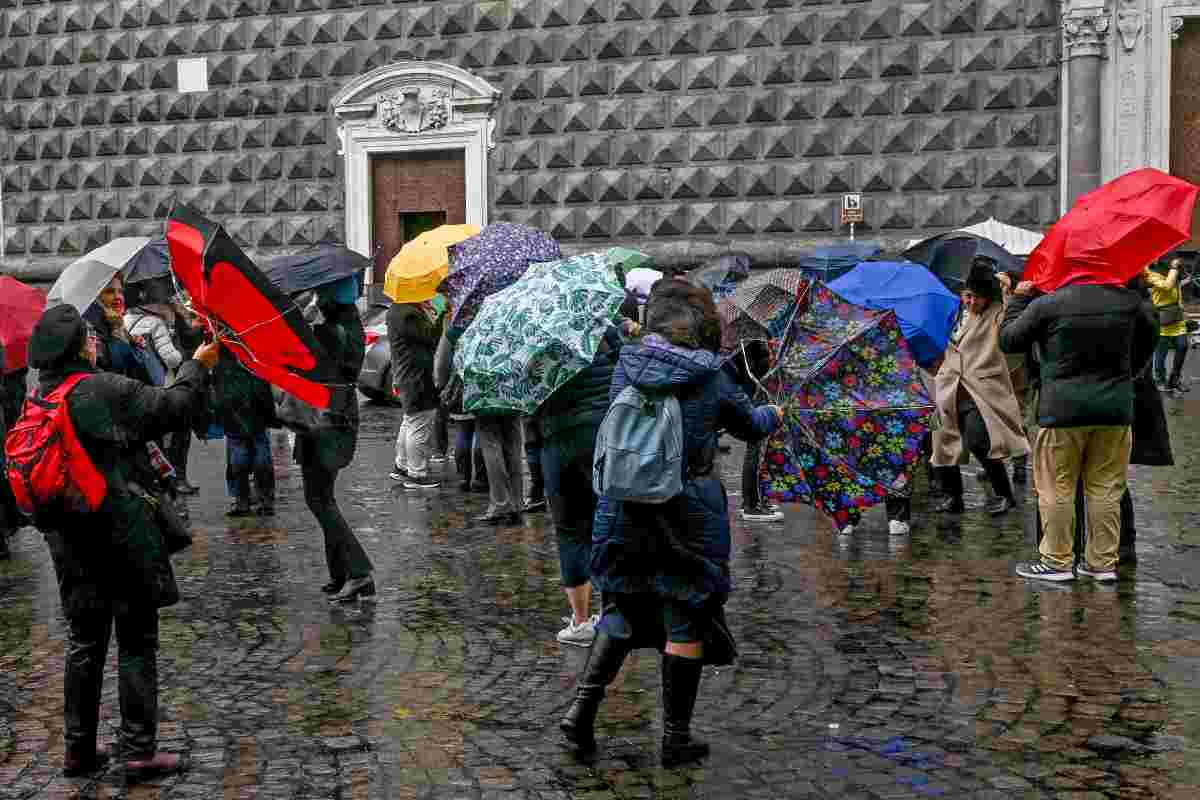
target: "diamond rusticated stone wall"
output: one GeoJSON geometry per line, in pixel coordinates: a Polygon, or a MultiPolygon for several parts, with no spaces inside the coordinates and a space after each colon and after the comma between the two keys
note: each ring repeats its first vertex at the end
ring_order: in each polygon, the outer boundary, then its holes
{"type": "Polygon", "coordinates": [[[221,220],[247,248],[265,255],[343,236],[342,168],[328,100],[352,77],[402,59],[444,61],[472,70],[502,89],[489,177],[489,217],[530,223],[580,247],[615,241],[727,245],[800,242],[842,237],[838,211],[842,193],[863,192],[868,234],[896,242],[990,217],[1035,228],[1057,217],[1059,170],[1058,4],[1053,0],[518,0],[510,2],[385,2],[378,0],[119,0],[113,2],[0,0],[0,82],[6,265],[64,261],[118,235],[156,233],[176,197],[221,220]],[[176,60],[194,55],[208,58],[209,91],[187,94],[176,91],[176,60]]]}

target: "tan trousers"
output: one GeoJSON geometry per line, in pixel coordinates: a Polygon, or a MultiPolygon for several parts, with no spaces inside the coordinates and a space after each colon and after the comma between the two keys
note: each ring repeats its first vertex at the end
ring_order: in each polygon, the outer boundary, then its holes
{"type": "Polygon", "coordinates": [[[1046,565],[1062,569],[1072,569],[1074,565],[1074,543],[1076,486],[1081,476],[1084,484],[1087,518],[1086,561],[1093,569],[1112,569],[1116,566],[1120,528],[1120,502],[1126,486],[1132,441],[1130,426],[1085,426],[1068,428],[1043,428],[1038,433],[1035,449],[1035,479],[1042,524],[1041,559],[1046,565]]]}

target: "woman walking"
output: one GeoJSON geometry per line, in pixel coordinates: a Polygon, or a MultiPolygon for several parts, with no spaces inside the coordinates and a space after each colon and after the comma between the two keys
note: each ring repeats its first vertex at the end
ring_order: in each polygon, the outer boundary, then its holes
{"type": "Polygon", "coordinates": [[[651,395],[671,394],[678,399],[682,412],[684,491],[662,504],[644,504],[599,497],[594,522],[591,559],[592,582],[604,595],[603,611],[576,696],[560,725],[567,739],[583,751],[595,747],[594,721],[607,685],[614,679],[629,651],[650,646],[663,652],[661,668],[665,720],[661,762],[667,767],[704,757],[709,746],[691,737],[690,725],[704,663],[729,663],[733,647],[724,624],[723,605],[732,587],[729,567],[731,544],[726,492],[714,469],[718,429],[750,442],[758,440],[780,425],[780,412],[773,406],[754,407],[721,366],[719,318],[710,291],[678,280],[658,281],[646,306],[645,338],[622,349],[609,392],[610,403],[630,384],[651,395]]]}
{"type": "Polygon", "coordinates": [[[1006,459],[1027,454],[1029,450],[1005,355],[1000,351],[998,333],[1004,307],[1000,300],[1000,283],[987,259],[977,259],[961,296],[963,308],[962,318],[952,336],[936,378],[936,403],[943,426],[933,434],[933,463],[938,469],[945,498],[935,507],[939,512],[956,514],[965,511],[961,466],[971,454],[982,464],[996,497],[985,508],[993,516],[1003,515],[1016,506],[1011,482],[1005,463],[1006,459]]]}
{"type": "MultiPolygon", "coordinates": [[[[293,457],[301,467],[305,502],[323,529],[330,581],[320,588],[338,602],[349,602],[375,594],[371,561],[336,504],[335,487],[338,472],[351,463],[356,447],[359,418],[357,402],[353,401],[331,427],[308,434],[297,434],[293,457]]],[[[321,318],[312,328],[323,350],[337,366],[342,381],[355,387],[365,354],[364,332],[355,302],[357,295],[357,277],[352,277],[317,288],[315,302],[321,318]]]]}

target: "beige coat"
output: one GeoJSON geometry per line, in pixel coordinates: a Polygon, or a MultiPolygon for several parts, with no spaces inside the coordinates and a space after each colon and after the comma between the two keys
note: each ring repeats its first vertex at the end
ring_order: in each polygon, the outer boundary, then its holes
{"type": "Polygon", "coordinates": [[[961,337],[948,345],[943,362],[936,376],[936,402],[942,427],[933,433],[932,463],[937,467],[966,463],[969,457],[958,426],[957,396],[960,385],[972,397],[983,418],[991,441],[990,458],[1001,459],[1027,454],[1030,450],[1023,429],[1021,413],[1014,391],[1006,357],[999,349],[998,332],[1004,309],[1001,303],[995,302],[978,317],[967,316],[961,337]]]}

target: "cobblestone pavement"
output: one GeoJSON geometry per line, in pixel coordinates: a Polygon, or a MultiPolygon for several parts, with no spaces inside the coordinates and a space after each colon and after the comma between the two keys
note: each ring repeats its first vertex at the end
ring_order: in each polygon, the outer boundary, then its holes
{"type": "MultiPolygon", "coordinates": [[[[890,538],[879,510],[851,537],[841,537],[808,508],[791,509],[783,525],[747,525],[734,515],[737,592],[728,611],[742,654],[737,666],[706,673],[695,728],[714,743],[714,753],[701,768],[662,770],[654,761],[661,728],[656,657],[647,651],[630,658],[601,712],[599,753],[585,762],[566,752],[555,734],[586,651],[558,646],[553,637],[567,608],[557,583],[557,547],[545,516],[500,531],[467,527],[483,499],[454,491],[405,492],[386,478],[398,411],[368,406],[357,464],[339,482],[343,506],[376,563],[378,602],[347,609],[329,606],[318,589],[325,577],[319,530],[303,508],[298,471],[288,462],[286,434],[275,435],[281,514],[274,520],[225,521],[222,444],[198,445],[193,453],[195,545],[175,559],[185,601],[162,613],[162,745],[192,752],[195,767],[186,774],[127,791],[117,770],[87,781],[60,778],[64,629],[48,555],[39,535],[27,528],[15,541],[14,559],[0,565],[0,798],[52,797],[221,798],[884,798],[934,797],[1200,798],[1200,552],[1195,544],[1200,390],[1193,401],[1169,401],[1179,466],[1135,473],[1141,564],[1118,585],[1031,586],[1011,574],[1013,561],[1032,552],[1032,501],[997,525],[975,509],[957,520],[926,517],[922,497],[911,536],[890,538]]],[[[114,662],[108,666],[102,739],[111,739],[116,708],[114,662]]],[[[740,448],[723,463],[735,511],[740,448]]]]}

